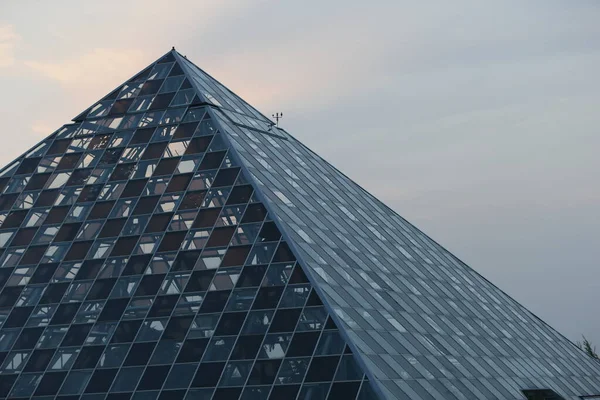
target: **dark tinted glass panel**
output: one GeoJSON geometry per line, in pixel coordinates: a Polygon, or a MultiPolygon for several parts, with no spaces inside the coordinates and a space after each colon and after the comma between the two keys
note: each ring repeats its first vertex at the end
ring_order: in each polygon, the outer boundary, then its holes
{"type": "Polygon", "coordinates": [[[137,256],[134,256],[129,259],[122,273],[124,275],[135,275],[143,273],[143,272],[151,259],[151,255],[141,255],[137,256]]]}
{"type": "Polygon", "coordinates": [[[160,317],[169,316],[177,303],[179,296],[175,295],[168,296],[158,296],[149,312],[148,317],[160,317]]]}
{"type": "Polygon", "coordinates": [[[132,342],[136,335],[141,325],[142,321],[137,320],[135,321],[123,321],[119,323],[114,333],[112,338],[111,343],[117,343],[132,342]]]}
{"type": "Polygon", "coordinates": [[[33,190],[42,189],[45,185],[51,175],[50,173],[45,173],[47,174],[34,174],[31,178],[26,187],[25,190],[33,190]]]}
{"type": "Polygon", "coordinates": [[[160,158],[164,151],[168,143],[160,143],[150,144],[146,149],[142,157],[143,160],[149,159],[160,158]]]}
{"type": "Polygon", "coordinates": [[[101,313],[98,319],[100,321],[115,321],[119,320],[125,309],[130,299],[116,299],[114,300],[108,300],[103,308],[101,313]]]}
{"type": "Polygon", "coordinates": [[[56,168],[56,170],[63,170],[74,169],[82,155],[81,153],[77,153],[73,154],[65,155],[61,160],[56,168]]]}
{"type": "Polygon", "coordinates": [[[35,350],[32,354],[24,369],[24,372],[38,372],[43,371],[46,369],[55,353],[55,349],[49,349],[45,350],[35,350]]]}
{"type": "Polygon", "coordinates": [[[90,213],[88,217],[88,219],[97,219],[106,218],[109,214],[113,207],[115,202],[113,201],[110,201],[106,202],[100,202],[95,204],[90,213]]]}
{"type": "Polygon", "coordinates": [[[187,271],[193,269],[202,251],[180,251],[172,267],[172,271],[187,271]]]}
{"type": "Polygon", "coordinates": [[[5,211],[3,210],[8,210],[11,208],[18,196],[18,194],[11,194],[7,195],[4,195],[0,196],[0,210],[5,211]]]}
{"type": "Polygon", "coordinates": [[[156,232],[160,232],[165,231],[169,224],[173,215],[172,213],[166,213],[164,214],[157,214],[153,215],[145,229],[146,233],[156,232]]]}
{"type": "Polygon", "coordinates": [[[151,213],[158,202],[161,196],[153,196],[151,197],[143,197],[138,201],[132,215],[146,214],[151,213]]]}
{"type": "Polygon", "coordinates": [[[8,214],[8,215],[2,224],[2,229],[8,228],[19,227],[22,223],[28,213],[28,211],[15,211],[8,214]]]}
{"type": "Polygon", "coordinates": [[[235,183],[237,176],[239,173],[240,168],[228,168],[226,169],[221,169],[217,175],[213,183],[213,187],[226,186],[231,186],[235,183]]]}
{"type": "Polygon", "coordinates": [[[118,256],[129,255],[132,251],[138,240],[138,236],[133,236],[131,237],[122,237],[118,239],[113,248],[111,252],[111,256],[118,256]]]}
{"type": "Polygon", "coordinates": [[[335,373],[339,360],[339,356],[330,356],[328,357],[315,357],[312,359],[308,372],[307,370],[306,381],[308,382],[331,381],[335,373]]]}
{"type": "Polygon", "coordinates": [[[26,251],[20,261],[19,265],[37,264],[41,259],[45,252],[48,246],[30,246],[26,251]]]}
{"type": "Polygon", "coordinates": [[[121,198],[133,197],[139,196],[146,185],[147,181],[146,179],[141,179],[139,180],[133,180],[128,182],[123,191],[121,195],[121,198]]]}
{"type": "Polygon", "coordinates": [[[37,267],[31,279],[30,283],[34,284],[41,283],[46,283],[50,281],[56,270],[59,264],[42,264],[37,267]]]}
{"type": "Polygon", "coordinates": [[[65,257],[65,261],[80,260],[84,259],[88,252],[93,242],[75,242],[71,247],[65,257]]]}
{"type": "Polygon", "coordinates": [[[263,340],[263,335],[243,335],[245,336],[240,336],[235,346],[231,355],[231,359],[254,359],[256,356],[259,350],[263,340]]]}
{"type": "Polygon", "coordinates": [[[227,204],[243,204],[248,202],[250,198],[253,193],[253,188],[249,185],[245,185],[243,186],[238,186],[234,187],[227,200],[227,204]]]}
{"type": "Polygon", "coordinates": [[[361,382],[337,382],[333,384],[328,395],[328,399],[343,399],[341,398],[348,399],[355,398],[357,394],[360,387],[361,382]]]}
{"type": "Polygon", "coordinates": [[[62,299],[62,297],[69,286],[68,282],[63,283],[59,283],[48,285],[41,299],[40,300],[40,304],[44,304],[57,303],[62,299]]]}
{"type": "Polygon", "coordinates": [[[102,370],[96,370],[91,377],[85,390],[85,393],[94,393],[107,392],[111,385],[113,380],[116,375],[118,371],[117,369],[106,369],[102,370]]]}
{"type": "Polygon", "coordinates": [[[175,93],[168,93],[166,94],[160,94],[156,96],[149,109],[152,110],[160,109],[164,109],[168,107],[175,93]]]}
{"type": "Polygon", "coordinates": [[[139,94],[139,96],[147,95],[156,93],[162,84],[163,80],[150,80],[152,81],[148,81],[143,85],[139,94]]]}
{"type": "Polygon", "coordinates": [[[243,265],[251,249],[251,246],[238,246],[236,247],[230,247],[227,252],[223,259],[222,266],[225,267],[235,266],[239,265],[243,265]]]}
{"type": "Polygon", "coordinates": [[[25,228],[27,229],[22,229],[18,231],[18,232],[14,237],[11,243],[12,246],[25,246],[30,244],[33,238],[37,232],[39,228],[25,228]]]}
{"type": "Polygon", "coordinates": [[[215,332],[215,335],[238,335],[243,324],[245,320],[247,313],[242,312],[240,313],[224,313],[222,316],[215,332]]]}
{"type": "Polygon", "coordinates": [[[23,160],[19,166],[15,174],[16,175],[22,174],[26,174],[34,172],[41,159],[40,157],[35,157],[37,158],[31,158],[23,160]]]}
{"type": "Polygon", "coordinates": [[[81,350],[72,368],[75,369],[85,369],[94,368],[104,351],[105,347],[103,346],[84,346],[81,350]]]}
{"type": "MultiPolygon", "coordinates": [[[[69,329],[64,338],[61,344],[62,347],[77,346],[83,344],[91,329],[93,325],[89,324],[85,324],[83,325],[72,325],[69,329]]],[[[63,318],[60,322],[61,324],[68,323],[63,321],[69,320],[67,318],[63,318]]],[[[76,310],[80,304],[77,304],[76,310]]],[[[57,313],[59,313],[60,307],[57,313]]]]}
{"type": "Polygon", "coordinates": [[[145,365],[149,360],[155,347],[156,343],[151,342],[149,343],[137,343],[133,344],[127,357],[124,362],[123,366],[128,366],[145,365]]]}
{"type": "Polygon", "coordinates": [[[197,271],[192,273],[185,290],[187,292],[191,292],[204,291],[208,290],[210,284],[214,275],[214,271],[197,271]]]}
{"type": "Polygon", "coordinates": [[[142,296],[155,295],[158,291],[164,279],[165,275],[151,275],[147,276],[144,276],[141,281],[135,293],[135,296],[142,296]]]}
{"type": "Polygon", "coordinates": [[[67,149],[71,142],[71,139],[65,139],[61,140],[55,140],[50,147],[47,152],[46,155],[57,154],[63,154],[67,149]]]}
{"type": "Polygon", "coordinates": [[[212,136],[207,136],[191,139],[185,154],[193,154],[202,153],[206,151],[212,139],[212,136]]]}
{"type": "Polygon", "coordinates": [[[73,224],[66,224],[61,227],[56,236],[54,242],[68,241],[72,241],[75,237],[81,226],[81,223],[75,223],[73,224]]]}
{"type": "MultiPolygon", "coordinates": [[[[269,396],[269,400],[274,399],[272,400],[279,399],[294,399],[297,395],[300,389],[300,385],[286,385],[284,386],[275,386],[269,396]]],[[[333,397],[330,399],[352,399],[355,397],[333,397]]]]}
{"type": "Polygon", "coordinates": [[[130,144],[137,144],[148,143],[154,134],[155,128],[141,128],[143,129],[138,129],[133,136],[130,142],[130,144]]]}
{"type": "Polygon", "coordinates": [[[276,312],[275,316],[271,325],[270,332],[290,332],[294,331],[295,327],[302,311],[302,309],[283,309],[276,312]]]}
{"type": "Polygon", "coordinates": [[[230,227],[225,228],[215,228],[212,232],[210,237],[206,245],[208,247],[219,247],[228,245],[228,244],[236,228],[230,227]]]}
{"type": "Polygon", "coordinates": [[[179,164],[180,158],[176,157],[174,158],[162,159],[157,166],[152,176],[170,175],[174,172],[178,164],[179,164]]]}
{"type": "Polygon", "coordinates": [[[37,396],[52,395],[56,394],[61,386],[63,381],[68,373],[62,372],[51,373],[49,372],[44,375],[37,388],[34,394],[37,396]]]}
{"type": "Polygon", "coordinates": [[[78,203],[81,202],[88,202],[96,200],[100,194],[101,191],[103,187],[104,186],[100,184],[98,185],[91,185],[84,187],[77,201],[78,203]]]}
{"type": "Polygon", "coordinates": [[[53,207],[44,221],[43,225],[57,224],[62,223],[65,218],[70,210],[70,206],[67,206],[63,207],[53,207]]]}
{"type": "Polygon", "coordinates": [[[36,207],[50,206],[53,205],[60,192],[59,190],[45,190],[47,191],[42,191],[35,204],[36,207]]]}
{"type": "Polygon", "coordinates": [[[223,152],[218,152],[206,153],[206,154],[201,163],[199,169],[202,170],[206,170],[219,168],[223,159],[226,153],[224,150],[223,152]]]}
{"type": "Polygon", "coordinates": [[[300,266],[296,266],[293,271],[289,281],[290,284],[296,284],[307,283],[309,282],[304,272],[300,266]]]}
{"type": "Polygon", "coordinates": [[[197,209],[201,207],[206,192],[202,191],[198,192],[190,192],[186,194],[182,201],[180,205],[179,210],[193,209],[197,209]]]}
{"type": "Polygon", "coordinates": [[[124,99],[120,100],[117,100],[113,105],[109,113],[109,115],[116,115],[123,114],[128,110],[132,103],[134,99],[124,99]]]}
{"type": "Polygon", "coordinates": [[[253,309],[267,309],[276,307],[283,292],[283,287],[270,287],[266,288],[262,288],[258,291],[256,299],[253,305],[253,309]]]}
{"type": "Polygon", "coordinates": [[[104,263],[103,260],[86,260],[82,265],[74,280],[87,280],[96,278],[104,263]]]}
{"type": "Polygon", "coordinates": [[[214,313],[219,312],[223,310],[227,301],[229,297],[230,293],[229,291],[216,291],[212,292],[208,292],[200,309],[200,313],[214,313]]]}
{"type": "Polygon", "coordinates": [[[121,218],[119,219],[115,219],[107,220],[99,234],[98,237],[102,238],[107,237],[114,237],[119,235],[124,225],[128,218],[121,218]]]}
{"type": "Polygon", "coordinates": [[[256,204],[249,204],[244,215],[241,222],[243,223],[256,222],[262,222],[266,216],[267,212],[263,205],[260,203],[256,204]]]}
{"type": "Polygon", "coordinates": [[[191,387],[214,387],[218,382],[225,364],[226,363],[205,363],[200,365],[192,382],[191,387]]]}
{"type": "Polygon", "coordinates": [[[179,126],[176,131],[174,137],[175,139],[191,137],[195,131],[198,125],[197,121],[192,123],[186,123],[179,125],[179,126]]]}
{"type": "Polygon", "coordinates": [[[182,191],[186,189],[193,176],[192,174],[186,174],[182,175],[176,175],[172,177],[169,183],[165,192],[168,193],[182,191]]]}
{"type": "Polygon", "coordinates": [[[158,250],[160,252],[165,251],[178,250],[182,242],[186,235],[186,232],[171,232],[164,235],[163,240],[162,240],[158,250]]]}
{"type": "Polygon", "coordinates": [[[261,283],[268,267],[265,265],[259,265],[255,266],[248,266],[244,268],[238,282],[238,287],[245,287],[260,286],[261,283]]]}
{"type": "Polygon", "coordinates": [[[318,332],[297,332],[293,337],[287,352],[288,357],[311,356],[319,339],[320,333],[318,332]]]}
{"type": "Polygon", "coordinates": [[[269,384],[273,383],[282,360],[259,360],[261,361],[256,361],[254,365],[247,384],[256,385],[269,384]]]}
{"type": "Polygon", "coordinates": [[[106,299],[110,293],[116,282],[116,278],[111,279],[107,279],[97,280],[93,285],[87,295],[86,300],[93,300],[106,299]]]}
{"type": "Polygon", "coordinates": [[[122,164],[116,167],[111,175],[110,180],[113,181],[128,180],[131,175],[135,169],[136,164],[134,163],[130,163],[126,164],[122,164]]]}
{"type": "Polygon", "coordinates": [[[193,227],[195,228],[212,227],[215,223],[222,209],[218,208],[216,209],[208,209],[200,210],[194,222],[193,227]]]}
{"type": "Polygon", "coordinates": [[[177,359],[178,363],[192,362],[196,362],[200,361],[208,344],[208,339],[189,339],[185,341],[177,359]]]}
{"type": "Polygon", "coordinates": [[[11,312],[9,316],[5,321],[3,326],[7,328],[22,327],[25,323],[33,310],[33,307],[20,307],[18,308],[14,308],[11,312]]]}

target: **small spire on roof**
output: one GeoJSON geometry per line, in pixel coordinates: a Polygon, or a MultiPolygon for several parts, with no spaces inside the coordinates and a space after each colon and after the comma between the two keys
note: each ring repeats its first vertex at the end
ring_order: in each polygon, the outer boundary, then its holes
{"type": "Polygon", "coordinates": [[[273,117],[276,121],[276,125],[278,128],[279,120],[283,118],[283,113],[281,112],[282,113],[277,112],[276,114],[272,114],[272,119],[273,117]]]}
{"type": "Polygon", "coordinates": [[[172,51],[175,51],[175,46],[172,46],[172,51]]]}

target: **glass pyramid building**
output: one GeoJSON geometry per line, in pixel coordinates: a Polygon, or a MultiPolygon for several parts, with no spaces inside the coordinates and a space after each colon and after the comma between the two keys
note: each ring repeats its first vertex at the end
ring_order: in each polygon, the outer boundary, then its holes
{"type": "Polygon", "coordinates": [[[0,398],[113,400],[420,399],[576,399],[600,396],[600,364],[589,358],[574,345],[314,153],[173,49],[0,171],[0,398]]]}

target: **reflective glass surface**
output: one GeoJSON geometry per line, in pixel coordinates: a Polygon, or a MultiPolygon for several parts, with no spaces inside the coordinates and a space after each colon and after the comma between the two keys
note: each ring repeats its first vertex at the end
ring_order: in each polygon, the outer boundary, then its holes
{"type": "Polygon", "coordinates": [[[117,399],[144,398],[177,399],[223,399],[338,398],[341,390],[347,399],[375,398],[367,378],[276,226],[200,98],[188,95],[192,87],[173,51],[169,53],[38,145],[0,173],[0,398],[117,399]],[[318,384],[320,397],[310,397],[310,392],[318,384]]]}
{"type": "Polygon", "coordinates": [[[600,366],[547,325],[285,132],[232,92],[173,50],[127,81],[0,171],[0,397],[47,399],[359,399],[515,399],[554,392],[568,400],[600,393],[600,366]]]}
{"type": "Polygon", "coordinates": [[[292,250],[303,263],[311,280],[314,284],[381,395],[386,398],[435,399],[523,399],[523,389],[552,389],[566,399],[600,393],[600,365],[586,356],[568,340],[310,150],[283,130],[273,126],[264,128],[248,114],[243,121],[226,109],[210,109],[219,126],[226,134],[267,208],[282,228],[292,250]]]}
{"type": "Polygon", "coordinates": [[[213,110],[219,125],[231,142],[267,207],[281,226],[292,250],[303,263],[307,273],[382,396],[391,399],[509,399],[524,398],[523,389],[551,389],[569,400],[600,392],[600,364],[586,356],[572,343],[306,147],[283,130],[273,126],[262,131],[243,122],[235,121],[226,110],[213,110]]]}

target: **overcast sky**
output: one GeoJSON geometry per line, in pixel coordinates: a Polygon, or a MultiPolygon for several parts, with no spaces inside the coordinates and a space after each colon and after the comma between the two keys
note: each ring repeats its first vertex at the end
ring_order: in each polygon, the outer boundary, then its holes
{"type": "Polygon", "coordinates": [[[322,1],[175,1],[22,1],[0,1],[0,119],[0,162],[3,166],[172,47],[178,50],[264,113],[284,112],[283,127],[573,341],[584,334],[600,345],[600,319],[596,310],[600,300],[600,36],[600,3],[595,0],[544,0],[322,1]]]}

